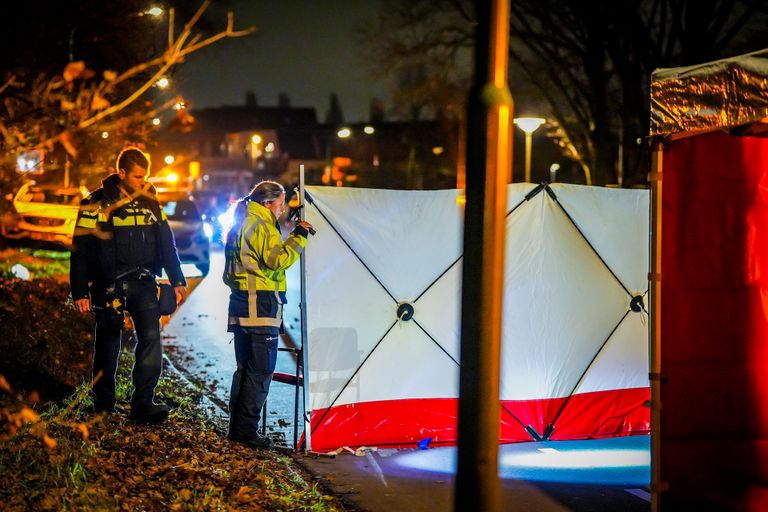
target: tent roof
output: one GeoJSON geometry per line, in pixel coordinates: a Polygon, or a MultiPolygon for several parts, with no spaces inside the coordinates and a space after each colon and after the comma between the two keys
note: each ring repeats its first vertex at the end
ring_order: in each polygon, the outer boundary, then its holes
{"type": "Polygon", "coordinates": [[[658,69],[653,72],[651,80],[651,116],[650,135],[658,135],[736,127],[768,119],[768,48],[749,54],[688,67],[658,69]]]}

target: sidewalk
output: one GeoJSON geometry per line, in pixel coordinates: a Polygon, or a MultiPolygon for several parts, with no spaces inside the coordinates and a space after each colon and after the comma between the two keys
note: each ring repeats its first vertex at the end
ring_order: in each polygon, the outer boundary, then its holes
{"type": "MultiPolygon", "coordinates": [[[[651,508],[645,488],[649,475],[648,437],[644,436],[598,440],[514,444],[501,446],[499,454],[503,511],[559,512],[563,511],[626,512],[647,512],[651,508]]],[[[366,453],[361,458],[346,452],[334,458],[305,456],[296,456],[296,461],[320,479],[333,492],[358,509],[370,512],[405,510],[416,512],[449,511],[453,509],[453,490],[456,460],[455,446],[424,450],[404,450],[384,449],[366,453]]]]}

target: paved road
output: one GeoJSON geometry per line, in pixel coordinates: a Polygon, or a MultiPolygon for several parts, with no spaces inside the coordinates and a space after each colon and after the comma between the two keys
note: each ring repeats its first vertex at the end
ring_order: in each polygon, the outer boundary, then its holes
{"type": "MultiPolygon", "coordinates": [[[[236,366],[232,334],[227,332],[227,310],[230,290],[222,281],[224,259],[222,250],[212,251],[210,273],[194,289],[187,301],[163,328],[163,342],[175,366],[194,382],[202,384],[214,402],[225,408],[229,399],[231,379],[236,366]]],[[[269,394],[267,424],[267,433],[292,443],[295,387],[273,381],[269,394]]],[[[289,297],[289,305],[284,315],[285,323],[291,333],[299,340],[297,307],[298,299],[295,291],[289,297]]],[[[280,352],[278,356],[277,371],[293,374],[295,370],[295,363],[290,352],[280,352]]]]}
{"type": "MultiPolygon", "coordinates": [[[[499,454],[503,511],[538,512],[588,511],[593,512],[648,512],[650,507],[645,489],[649,475],[648,464],[648,437],[639,437],[569,442],[521,443],[501,446],[499,454]]],[[[301,456],[300,462],[332,489],[356,508],[371,512],[405,511],[420,512],[449,511],[453,509],[454,482],[456,463],[456,450],[452,446],[425,450],[401,450],[387,449],[364,453],[360,456],[344,453],[335,458],[301,456]]]]}

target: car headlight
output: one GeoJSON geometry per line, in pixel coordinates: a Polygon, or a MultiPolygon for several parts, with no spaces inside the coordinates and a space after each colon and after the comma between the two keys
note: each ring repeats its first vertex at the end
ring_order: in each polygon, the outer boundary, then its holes
{"type": "Polygon", "coordinates": [[[205,235],[209,241],[212,240],[214,232],[214,228],[211,222],[204,222],[203,225],[203,231],[205,235]]]}

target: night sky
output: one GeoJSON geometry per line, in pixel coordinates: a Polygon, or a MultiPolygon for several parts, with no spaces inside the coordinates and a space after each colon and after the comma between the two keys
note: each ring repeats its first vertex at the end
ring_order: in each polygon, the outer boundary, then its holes
{"type": "MultiPolygon", "coordinates": [[[[385,83],[376,83],[362,63],[365,57],[354,38],[354,30],[360,23],[375,17],[380,6],[380,0],[290,0],[268,1],[238,0],[233,3],[236,30],[255,25],[258,32],[244,38],[225,40],[194,53],[180,68],[175,77],[179,89],[193,110],[197,108],[244,104],[247,90],[255,91],[259,106],[276,106],[280,92],[287,93],[293,107],[315,107],[319,122],[323,122],[330,102],[329,94],[337,93],[346,122],[367,121],[371,98],[379,98],[387,102],[389,92],[385,83]]],[[[217,23],[226,20],[225,14],[215,11],[211,9],[217,23]]]]}

